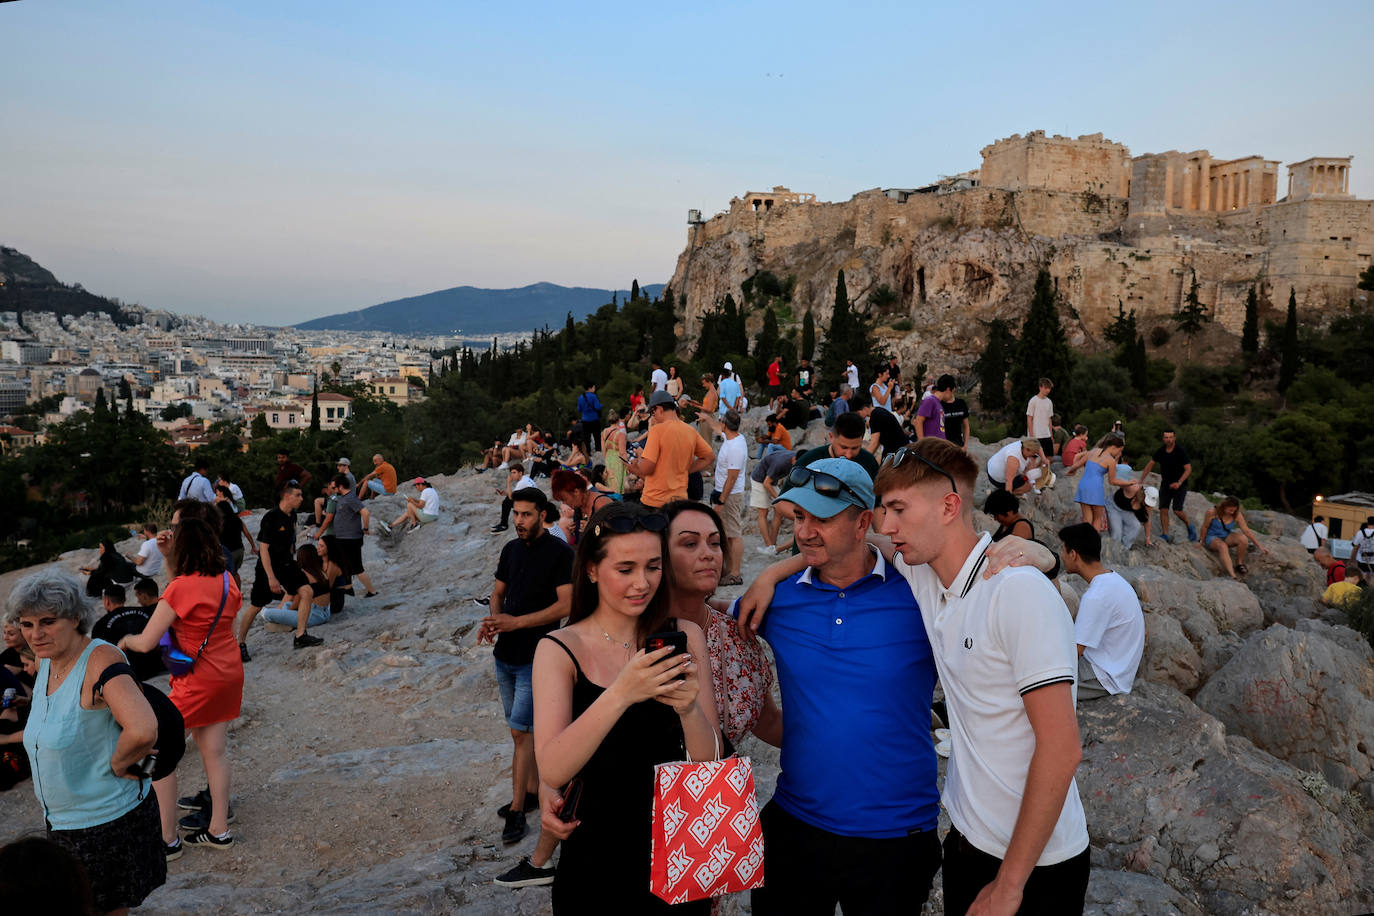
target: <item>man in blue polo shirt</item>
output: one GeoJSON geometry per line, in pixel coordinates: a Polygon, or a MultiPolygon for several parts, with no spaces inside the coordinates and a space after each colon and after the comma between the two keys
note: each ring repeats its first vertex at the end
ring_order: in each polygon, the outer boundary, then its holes
{"type": "Polygon", "coordinates": [[[781,772],[773,799],[762,811],[767,885],[751,895],[754,914],[833,914],[837,902],[846,914],[920,911],[939,865],[937,763],[930,735],[930,710],[935,674],[932,652],[912,590],[864,540],[873,518],[874,482],[861,465],[843,458],[826,458],[809,464],[810,479],[791,488],[776,501],[791,503],[796,519],[796,539],[808,568],[779,584],[760,633],[774,650],[782,696],[781,772]]]}

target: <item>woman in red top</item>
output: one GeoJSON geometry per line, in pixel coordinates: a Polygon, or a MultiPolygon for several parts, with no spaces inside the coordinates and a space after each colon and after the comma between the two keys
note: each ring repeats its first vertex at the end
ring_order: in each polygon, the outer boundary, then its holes
{"type": "MultiPolygon", "coordinates": [[[[185,844],[225,848],[234,844],[228,826],[231,770],[227,754],[227,724],[240,715],[244,679],[243,666],[233,632],[232,621],[242,602],[239,589],[225,572],[224,557],[216,531],[206,522],[196,518],[183,518],[175,522],[169,561],[174,576],[142,633],[120,639],[120,648],[143,652],[155,650],[163,633],[171,628],[181,650],[196,660],[193,670],[185,675],[171,677],[171,698],[185,720],[200,751],[210,789],[212,803],[208,825],[184,837],[185,844]]],[[[166,778],[172,781],[171,797],[175,797],[175,774],[166,778]]]]}

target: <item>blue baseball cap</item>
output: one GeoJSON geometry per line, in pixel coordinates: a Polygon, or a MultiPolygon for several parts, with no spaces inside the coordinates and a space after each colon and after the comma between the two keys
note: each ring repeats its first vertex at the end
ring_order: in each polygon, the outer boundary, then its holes
{"type": "Polygon", "coordinates": [[[774,504],[784,501],[793,503],[817,518],[828,519],[850,506],[872,510],[875,503],[873,483],[866,470],[856,462],[843,458],[826,458],[814,462],[809,465],[794,467],[789,476],[790,487],[774,500],[774,504]],[[834,494],[818,492],[816,488],[818,482],[823,490],[828,489],[826,479],[817,480],[816,474],[826,475],[838,481],[840,485],[834,494]],[[803,482],[794,481],[793,476],[810,476],[803,482]]]}

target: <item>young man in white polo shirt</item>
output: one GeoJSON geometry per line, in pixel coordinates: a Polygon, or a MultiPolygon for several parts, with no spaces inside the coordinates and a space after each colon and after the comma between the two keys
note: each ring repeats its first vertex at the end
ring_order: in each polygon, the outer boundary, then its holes
{"type": "Polygon", "coordinates": [[[932,437],[908,447],[885,461],[875,485],[885,510],[879,532],[890,537],[898,554],[893,566],[908,579],[923,615],[951,716],[953,746],[943,800],[953,825],[944,842],[945,911],[949,914],[1082,913],[1089,873],[1089,842],[1084,813],[1073,776],[1082,754],[1074,704],[1076,657],[1072,618],[1053,584],[1039,570],[1022,567],[1004,569],[985,579],[990,536],[974,530],[972,512],[978,465],[961,448],[932,437]]]}
{"type": "Polygon", "coordinates": [[[1143,654],[1145,627],[1142,608],[1132,586],[1121,576],[1105,567],[1101,561],[1101,535],[1091,524],[1081,523],[1060,529],[1059,536],[1064,548],[1063,566],[1066,572],[1078,574],[1089,584],[1081,599],[1073,630],[1079,656],[1077,698],[1079,703],[1112,695],[1130,692],[1143,654]]]}

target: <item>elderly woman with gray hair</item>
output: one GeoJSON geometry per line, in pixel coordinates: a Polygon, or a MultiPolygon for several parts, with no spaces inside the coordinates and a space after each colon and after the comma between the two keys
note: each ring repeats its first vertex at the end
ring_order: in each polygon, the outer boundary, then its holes
{"type": "Polygon", "coordinates": [[[53,567],[22,578],[10,594],[6,620],[16,622],[39,661],[24,744],[30,758],[35,793],[44,810],[49,838],[69,849],[86,866],[99,911],[118,914],[140,904],[151,891],[166,882],[166,864],[156,798],[139,767],[157,740],[157,718],[132,675],[119,673],[101,683],[106,669],[126,662],[120,650],[88,635],[90,617],[82,583],[69,573],[53,567]]]}

